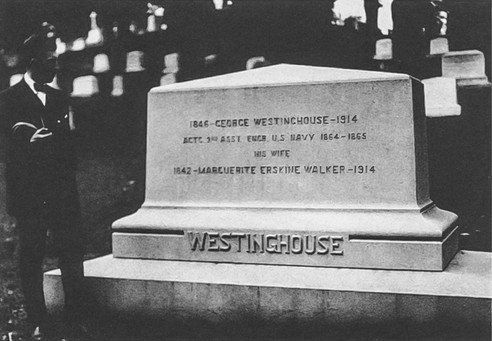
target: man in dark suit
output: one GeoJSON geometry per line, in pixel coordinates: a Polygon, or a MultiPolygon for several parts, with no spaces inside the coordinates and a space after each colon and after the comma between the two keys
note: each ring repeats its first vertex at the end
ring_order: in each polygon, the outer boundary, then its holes
{"type": "Polygon", "coordinates": [[[35,34],[25,41],[22,48],[28,62],[27,71],[20,82],[0,93],[0,107],[2,118],[2,133],[6,138],[6,153],[7,211],[17,219],[19,242],[19,272],[29,320],[33,325],[33,337],[39,341],[48,331],[47,314],[43,290],[43,278],[42,267],[48,230],[52,234],[54,247],[59,259],[65,298],[66,315],[69,323],[78,324],[84,312],[83,273],[83,258],[80,210],[75,175],[75,160],[69,118],[68,99],[62,92],[46,85],[54,79],[56,68],[54,33],[46,28],[38,34],[35,34]]]}

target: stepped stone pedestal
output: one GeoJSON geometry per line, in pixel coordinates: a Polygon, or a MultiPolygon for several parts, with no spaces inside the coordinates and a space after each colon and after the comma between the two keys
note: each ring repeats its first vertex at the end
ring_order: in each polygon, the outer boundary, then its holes
{"type": "Polygon", "coordinates": [[[396,269],[442,271],[457,251],[456,215],[439,209],[430,200],[428,193],[423,97],[422,89],[406,75],[290,65],[278,65],[269,67],[155,88],[149,94],[146,199],[139,212],[113,223],[113,255],[120,258],[156,259],[357,268],[396,269]]]}

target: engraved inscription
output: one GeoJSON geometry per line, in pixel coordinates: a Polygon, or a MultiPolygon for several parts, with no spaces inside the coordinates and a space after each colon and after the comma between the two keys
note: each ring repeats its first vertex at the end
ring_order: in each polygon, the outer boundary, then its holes
{"type": "Polygon", "coordinates": [[[225,232],[221,233],[213,232],[198,232],[188,231],[187,233],[190,249],[191,251],[200,252],[229,252],[271,254],[292,254],[323,255],[344,256],[344,240],[343,236],[318,235],[312,234],[293,234],[239,233],[225,232]]]}
{"type": "MultiPolygon", "coordinates": [[[[242,175],[246,174],[255,175],[263,175],[300,174],[329,175],[347,175],[351,174],[355,175],[368,174],[372,174],[376,172],[376,167],[373,165],[285,165],[281,166],[273,165],[264,165],[262,166],[200,166],[195,168],[188,166],[174,167],[173,172],[176,175],[190,175],[194,174],[201,175],[242,175]]],[[[263,151],[254,152],[255,157],[265,157],[267,154],[263,151]]]]}
{"type": "Polygon", "coordinates": [[[172,173],[176,175],[262,175],[295,174],[338,175],[344,174],[361,175],[368,175],[376,173],[376,166],[372,164],[358,164],[354,165],[342,164],[329,165],[323,164],[317,165],[296,161],[303,158],[304,154],[299,154],[299,148],[312,143],[314,148],[328,143],[336,148],[340,147],[347,148],[353,143],[359,143],[372,140],[368,132],[358,129],[352,129],[352,127],[361,127],[359,118],[357,114],[340,114],[338,115],[319,115],[315,116],[287,115],[280,117],[264,117],[213,119],[195,119],[188,121],[190,131],[180,140],[186,150],[191,150],[199,145],[205,145],[210,144],[217,148],[221,145],[238,145],[237,153],[246,153],[245,157],[251,157],[257,160],[267,159],[276,160],[282,159],[287,161],[285,165],[272,164],[254,165],[223,164],[187,165],[174,165],[172,173]],[[231,134],[201,134],[200,132],[212,132],[215,128],[223,132],[231,129],[231,134]],[[276,127],[285,127],[285,131],[271,133],[265,130],[272,129],[276,127]],[[252,150],[248,145],[258,146],[257,150],[252,150]],[[310,128],[314,131],[305,131],[310,128]]]}
{"type": "Polygon", "coordinates": [[[309,116],[296,116],[296,115],[281,117],[275,117],[245,118],[224,119],[210,120],[190,120],[189,123],[190,128],[209,128],[213,127],[220,128],[225,128],[248,127],[254,126],[258,127],[279,126],[311,125],[323,125],[346,124],[352,124],[357,123],[359,119],[357,115],[352,115],[348,114],[346,115],[337,115],[329,116],[331,115],[309,116]]]}

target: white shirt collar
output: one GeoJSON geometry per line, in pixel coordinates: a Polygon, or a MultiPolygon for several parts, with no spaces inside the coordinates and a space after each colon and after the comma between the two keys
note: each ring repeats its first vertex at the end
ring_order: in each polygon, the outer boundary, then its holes
{"type": "Polygon", "coordinates": [[[37,94],[39,92],[34,89],[34,80],[30,77],[29,73],[26,72],[24,75],[24,79],[27,84],[31,90],[32,90],[34,94],[37,94]]]}

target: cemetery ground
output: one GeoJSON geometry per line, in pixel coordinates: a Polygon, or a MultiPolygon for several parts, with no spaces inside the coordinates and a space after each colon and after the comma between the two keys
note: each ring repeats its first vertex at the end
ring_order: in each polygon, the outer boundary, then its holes
{"type": "MultiPolygon", "coordinates": [[[[92,99],[75,103],[74,108],[80,118],[78,125],[79,166],[78,179],[85,233],[86,260],[111,253],[111,222],[137,210],[144,198],[145,164],[145,105],[123,102],[109,102],[98,99],[92,99]]],[[[427,119],[431,196],[439,207],[453,211],[460,215],[463,232],[469,235],[462,240],[465,249],[490,252],[490,89],[459,91],[459,101],[463,108],[462,117],[427,119]]],[[[490,328],[484,331],[483,326],[455,326],[434,324],[414,326],[402,323],[397,326],[362,325],[358,329],[351,326],[334,326],[330,330],[304,328],[301,321],[291,321],[288,329],[283,326],[266,326],[255,320],[240,321],[237,326],[209,325],[199,321],[153,321],[128,317],[106,316],[98,311],[89,322],[98,340],[227,340],[232,338],[240,340],[276,339],[289,340],[325,340],[328,336],[333,340],[485,340],[490,338],[490,328]]],[[[30,334],[27,324],[16,264],[17,257],[15,227],[11,221],[5,219],[0,222],[0,340],[9,340],[8,331],[15,341],[17,336],[30,334]]],[[[48,255],[44,266],[45,270],[57,268],[56,260],[48,247],[48,255]]]]}

